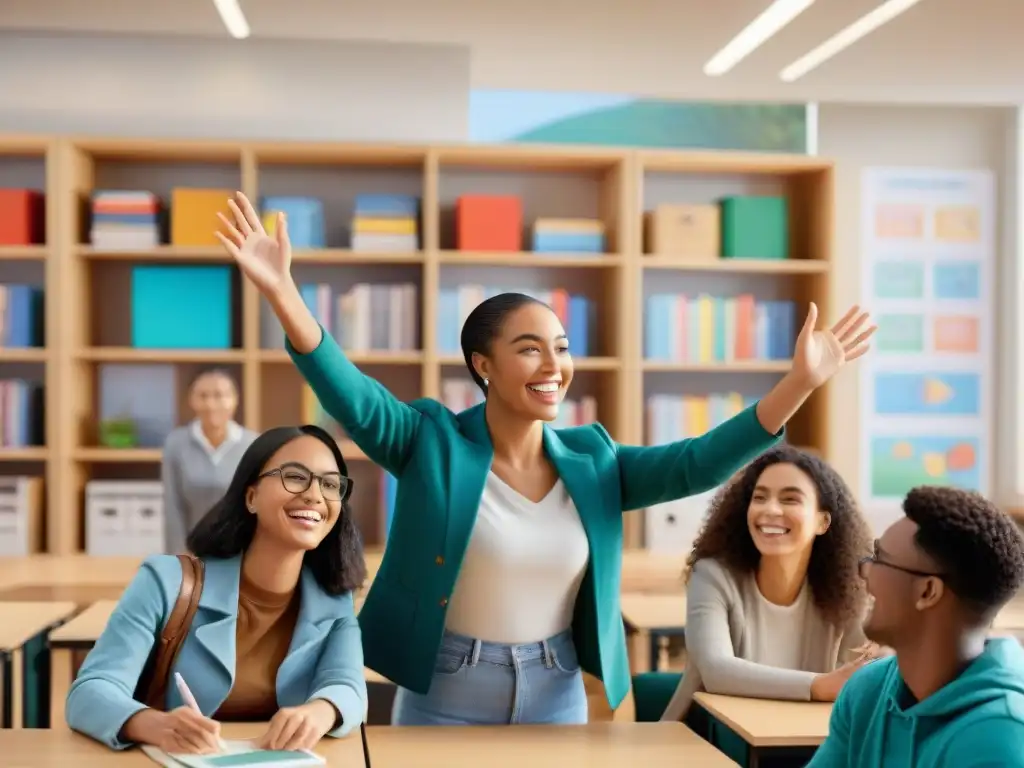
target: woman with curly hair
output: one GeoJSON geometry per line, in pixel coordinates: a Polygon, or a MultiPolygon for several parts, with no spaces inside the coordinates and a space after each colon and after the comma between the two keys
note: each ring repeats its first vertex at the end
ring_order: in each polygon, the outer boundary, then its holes
{"type": "Polygon", "coordinates": [[[863,581],[858,576],[859,559],[871,552],[871,534],[850,489],[834,469],[816,457],[784,444],[761,455],[730,481],[714,499],[687,561],[687,670],[661,719],[683,720],[696,691],[785,700],[833,701],[849,675],[867,660],[861,622],[867,599],[863,581]]]}

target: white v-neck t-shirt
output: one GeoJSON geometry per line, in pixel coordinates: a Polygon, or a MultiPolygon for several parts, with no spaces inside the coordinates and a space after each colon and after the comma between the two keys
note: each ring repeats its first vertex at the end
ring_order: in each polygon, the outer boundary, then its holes
{"type": "Polygon", "coordinates": [[[478,514],[447,611],[446,628],[452,632],[480,640],[508,644],[533,643],[553,637],[571,626],[576,598],[589,560],[589,544],[577,510],[560,478],[541,502],[528,500],[491,472],[487,476],[478,514]]]}

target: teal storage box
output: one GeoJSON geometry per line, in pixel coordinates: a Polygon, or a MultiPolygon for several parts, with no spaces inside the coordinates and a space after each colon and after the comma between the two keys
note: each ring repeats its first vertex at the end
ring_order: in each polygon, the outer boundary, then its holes
{"type": "Polygon", "coordinates": [[[172,265],[133,266],[131,278],[131,334],[133,347],[155,349],[225,349],[232,345],[232,272],[229,266],[172,265]]]}
{"type": "Polygon", "coordinates": [[[788,258],[789,248],[788,211],[787,199],[783,197],[755,196],[738,196],[725,198],[721,202],[722,242],[722,258],[777,259],[788,258]]]}

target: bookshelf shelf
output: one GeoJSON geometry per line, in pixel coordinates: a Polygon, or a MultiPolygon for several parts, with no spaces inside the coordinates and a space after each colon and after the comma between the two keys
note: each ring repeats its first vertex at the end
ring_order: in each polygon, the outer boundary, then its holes
{"type": "MultiPolygon", "coordinates": [[[[305,385],[281,345],[280,328],[267,306],[209,235],[217,225],[213,213],[191,212],[196,224],[188,237],[173,237],[175,189],[242,190],[258,204],[296,199],[320,205],[325,237],[308,247],[297,240],[291,212],[296,282],[323,288],[330,304],[362,287],[403,286],[398,296],[415,319],[415,335],[403,324],[400,340],[346,341],[353,362],[404,401],[422,397],[473,401],[475,396],[458,347],[458,318],[445,317],[444,301],[468,286],[482,296],[499,290],[523,290],[562,301],[586,299],[586,341],[574,355],[573,414],[593,412],[617,440],[631,445],[647,442],[653,399],[731,392],[754,398],[789,369],[788,355],[691,355],[680,345],[668,354],[648,354],[652,295],[664,293],[731,301],[750,294],[761,304],[816,301],[824,318],[831,315],[832,165],[820,158],[734,153],[553,146],[400,145],[0,136],[0,184],[46,191],[46,237],[33,245],[0,245],[0,283],[26,282],[34,275],[46,285],[46,348],[0,348],[1,377],[41,376],[45,386],[46,447],[0,449],[0,459],[8,473],[43,464],[47,487],[47,549],[56,554],[83,548],[83,488],[90,479],[158,478],[160,448],[115,449],[98,445],[96,427],[109,379],[133,381],[143,371],[168,371],[179,424],[185,417],[188,381],[203,367],[224,366],[240,384],[240,421],[256,431],[305,419],[305,385]],[[776,195],[789,202],[787,259],[689,259],[666,252],[648,254],[644,214],[663,204],[706,204],[731,195],[776,195]],[[132,346],[133,284],[136,267],[162,268],[230,269],[230,336],[227,348],[173,349],[132,346]],[[94,193],[106,190],[142,191],[173,209],[149,242],[92,240],[94,193]],[[462,241],[454,212],[466,196],[515,196],[521,205],[522,235],[518,251],[462,241]],[[369,232],[357,213],[367,194],[418,199],[414,246],[353,249],[353,232],[369,232]],[[599,221],[604,237],[602,253],[543,253],[533,227],[538,219],[599,221]]],[[[357,488],[356,516],[370,547],[383,543],[383,473],[342,433],[337,436],[357,488]]],[[[791,441],[825,454],[828,446],[827,389],[813,396],[790,426],[791,441]]],[[[649,514],[626,516],[626,546],[642,546],[649,514]]],[[[149,386],[127,384],[147,402],[154,396],[149,386]]],[[[337,337],[352,326],[338,321],[328,330],[337,337]]],[[[571,344],[580,335],[566,322],[571,344]]]]}
{"type": "Polygon", "coordinates": [[[641,264],[645,269],[702,272],[738,273],[760,275],[782,275],[825,274],[831,269],[830,261],[815,259],[790,259],[776,260],[754,259],[720,259],[702,261],[662,255],[643,255],[641,264]]]}
{"type": "Polygon", "coordinates": [[[350,249],[340,248],[329,248],[327,249],[314,249],[293,251],[293,263],[302,264],[327,264],[337,266],[398,265],[421,264],[425,258],[423,252],[399,253],[354,251],[350,249]]]}
{"type": "Polygon", "coordinates": [[[44,363],[49,359],[50,355],[48,348],[0,348],[0,363],[44,363]]]}
{"type": "Polygon", "coordinates": [[[162,451],[158,448],[113,448],[91,447],[80,447],[75,449],[73,456],[76,461],[86,463],[155,463],[161,460],[162,451]]]}
{"type": "Polygon", "coordinates": [[[750,373],[772,373],[776,374],[788,372],[791,366],[791,362],[787,360],[779,361],[740,361],[708,363],[683,363],[646,360],[643,364],[643,371],[648,372],[705,373],[735,374],[750,373]]]}
{"type": "Polygon", "coordinates": [[[220,248],[193,246],[163,246],[151,249],[129,250],[102,249],[87,245],[81,245],[76,248],[76,252],[81,258],[96,261],[159,262],[173,262],[177,261],[194,262],[231,263],[232,259],[220,248]]]}
{"type": "Polygon", "coordinates": [[[45,447],[39,447],[24,447],[20,448],[10,447],[0,447],[0,462],[43,462],[48,460],[52,453],[45,447]]]}
{"type": "Polygon", "coordinates": [[[77,359],[82,361],[116,363],[191,363],[224,364],[243,363],[247,357],[245,351],[236,349],[193,350],[185,349],[152,349],[129,347],[92,347],[80,349],[77,354],[77,359]]]}
{"type": "Polygon", "coordinates": [[[40,245],[28,245],[24,246],[8,245],[0,245],[0,261],[45,261],[48,257],[50,253],[50,249],[46,246],[40,245]]]}
{"type": "MultiPolygon", "coordinates": [[[[347,357],[357,365],[420,365],[424,359],[422,352],[380,351],[368,351],[366,352],[348,352],[347,357]]],[[[291,358],[286,350],[261,350],[258,355],[261,363],[277,365],[284,364],[291,365],[291,358]]]]}
{"type": "Polygon", "coordinates": [[[438,260],[442,265],[483,266],[495,266],[539,268],[603,269],[621,266],[623,262],[619,254],[549,254],[529,252],[506,253],[502,252],[473,252],[453,250],[444,250],[438,256],[438,260]]]}

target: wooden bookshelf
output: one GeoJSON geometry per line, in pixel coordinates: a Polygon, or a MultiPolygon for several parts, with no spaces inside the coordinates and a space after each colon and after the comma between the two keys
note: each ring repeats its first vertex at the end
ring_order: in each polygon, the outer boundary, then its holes
{"type": "MultiPolygon", "coordinates": [[[[163,246],[139,252],[97,249],[86,240],[86,200],[93,189],[146,189],[166,199],[174,186],[240,189],[256,201],[267,195],[309,195],[323,200],[328,232],[326,249],[295,251],[294,270],[299,281],[329,282],[340,291],[355,282],[406,282],[416,284],[421,342],[416,349],[352,354],[352,360],[402,398],[440,397],[444,379],[467,377],[461,355],[438,346],[438,296],[443,287],[469,283],[548,289],[568,285],[598,305],[591,355],[575,359],[574,395],[591,394],[598,400],[598,417],[618,441],[634,444],[645,442],[645,402],[652,393],[695,392],[713,386],[767,388],[789,367],[785,361],[698,364],[644,359],[645,296],[652,291],[760,291],[802,302],[817,300],[823,317],[833,316],[829,300],[832,223],[832,163],[815,158],[734,153],[682,152],[534,146],[316,144],[0,137],[0,186],[41,185],[47,192],[47,244],[0,248],[0,283],[8,266],[36,263],[46,288],[46,347],[38,350],[0,350],[0,369],[34,366],[46,384],[46,446],[0,449],[0,471],[11,473],[25,465],[47,474],[48,551],[64,555],[83,547],[83,488],[90,478],[158,478],[160,449],[119,450],[97,446],[95,416],[98,412],[97,369],[103,364],[175,366],[183,414],[186,382],[193,372],[211,364],[234,372],[241,389],[240,420],[255,430],[300,420],[302,381],[283,349],[266,346],[260,319],[268,310],[254,288],[239,278],[235,314],[236,344],[224,350],[168,350],[132,348],[126,278],[134,264],[231,264],[220,248],[163,246]],[[642,212],[660,202],[710,202],[720,195],[764,191],[786,195],[790,204],[791,258],[780,261],[724,260],[697,263],[676,257],[644,253],[642,212]],[[606,224],[608,254],[555,256],[535,253],[462,252],[454,248],[452,206],[456,197],[469,192],[515,194],[522,199],[526,224],[538,216],[599,218],[606,224]],[[369,192],[412,194],[422,199],[421,250],[414,253],[353,253],[339,222],[348,222],[355,194],[369,192]]],[[[378,518],[379,471],[347,440],[341,445],[357,485],[355,509],[372,547],[378,518]]],[[[822,452],[827,448],[826,390],[814,397],[792,424],[793,440],[822,452]]],[[[643,544],[643,519],[627,515],[626,546],[643,544]]]]}

